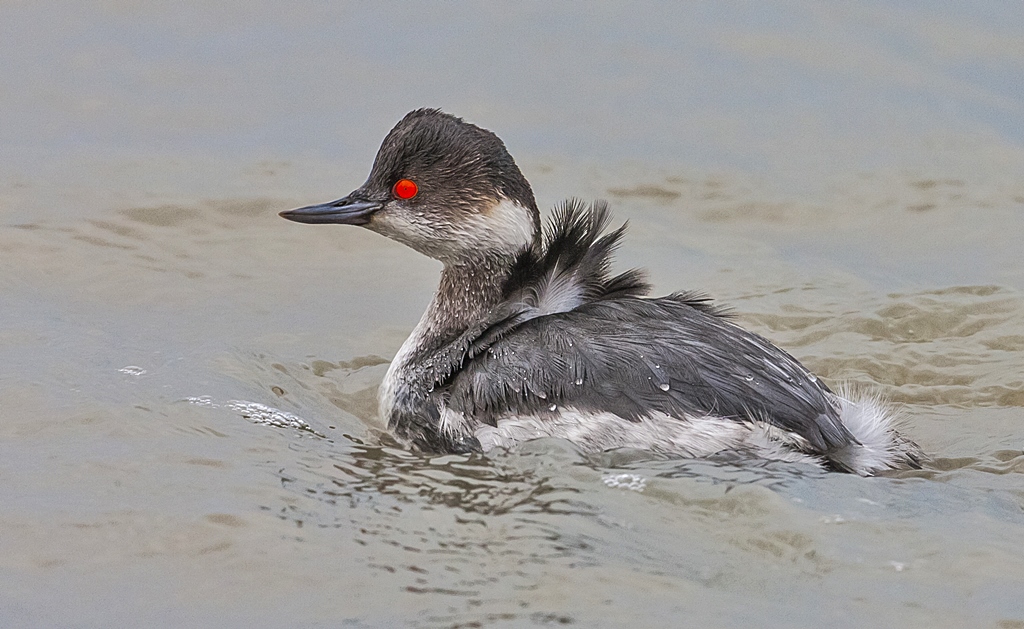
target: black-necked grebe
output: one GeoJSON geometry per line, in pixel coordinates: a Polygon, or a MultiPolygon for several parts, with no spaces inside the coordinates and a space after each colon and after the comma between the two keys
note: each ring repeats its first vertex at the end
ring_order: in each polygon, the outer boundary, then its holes
{"type": "Polygon", "coordinates": [[[280,213],[294,222],[362,225],[444,263],[439,286],[424,315],[394,359],[380,390],[380,408],[391,432],[414,447],[433,452],[484,451],[542,437],[564,437],[588,452],[630,447],[692,458],[736,451],[767,459],[810,462],[830,469],[867,475],[886,470],[918,466],[920,450],[893,430],[890,411],[873,397],[853,401],[848,394],[836,395],[790,355],[762,337],[738,327],[704,296],[683,292],[659,298],[646,297],[649,288],[639,270],[610,276],[609,261],[625,227],[606,232],[607,206],[569,201],[557,208],[543,230],[532,189],[497,135],[438,110],[420,109],[407,114],[383,140],[367,181],[346,198],[280,213]]]}

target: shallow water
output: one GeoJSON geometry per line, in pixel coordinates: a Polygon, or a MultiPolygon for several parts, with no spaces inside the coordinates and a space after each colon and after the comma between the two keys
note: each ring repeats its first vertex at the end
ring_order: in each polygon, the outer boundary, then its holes
{"type": "Polygon", "coordinates": [[[1024,627],[1024,228],[1023,13],[1016,3],[976,3],[934,10],[929,3],[764,3],[727,10],[718,3],[594,5],[591,12],[528,3],[513,11],[472,4],[355,6],[243,4],[173,11],[148,1],[79,4],[7,2],[0,5],[0,111],[0,488],[0,625],[13,627],[204,626],[236,627],[821,626],[1024,627]],[[276,211],[340,196],[362,182],[382,136],[408,108],[437,104],[497,131],[509,145],[546,208],[567,196],[609,199],[616,217],[632,223],[619,266],[647,266],[659,292],[698,287],[733,307],[742,323],[787,348],[824,379],[877,391],[901,406],[904,431],[933,456],[926,469],[873,480],[750,461],[671,461],[627,451],[586,458],[563,442],[543,441],[484,457],[431,457],[404,452],[380,433],[374,393],[391,357],[428,301],[439,266],[362,229],[290,225],[276,211]]]}

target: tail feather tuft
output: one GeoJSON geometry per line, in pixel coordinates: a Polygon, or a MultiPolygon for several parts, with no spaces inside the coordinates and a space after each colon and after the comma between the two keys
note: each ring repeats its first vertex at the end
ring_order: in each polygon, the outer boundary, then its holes
{"type": "Polygon", "coordinates": [[[865,476],[889,470],[920,468],[923,455],[918,446],[898,433],[894,427],[898,420],[898,412],[878,395],[857,390],[848,385],[837,387],[835,400],[840,410],[840,419],[858,442],[828,454],[829,461],[838,468],[865,476]]]}

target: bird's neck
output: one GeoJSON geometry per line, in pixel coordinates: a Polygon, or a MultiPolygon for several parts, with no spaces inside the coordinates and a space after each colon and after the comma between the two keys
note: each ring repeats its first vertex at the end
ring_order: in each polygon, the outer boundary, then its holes
{"type": "Polygon", "coordinates": [[[435,343],[442,343],[459,335],[474,323],[484,319],[494,306],[503,300],[505,285],[511,273],[515,258],[511,256],[491,256],[485,258],[446,264],[442,272],[437,290],[416,331],[421,337],[422,348],[435,343]]]}
{"type": "Polygon", "coordinates": [[[515,257],[492,257],[463,262],[447,263],[443,269],[438,287],[430,304],[414,329],[394,358],[380,389],[380,412],[390,429],[411,434],[415,430],[405,425],[409,417],[429,416],[427,396],[433,388],[437,370],[444,368],[434,363],[442,360],[447,349],[472,325],[486,319],[489,313],[503,299],[504,285],[510,276],[515,257]]]}

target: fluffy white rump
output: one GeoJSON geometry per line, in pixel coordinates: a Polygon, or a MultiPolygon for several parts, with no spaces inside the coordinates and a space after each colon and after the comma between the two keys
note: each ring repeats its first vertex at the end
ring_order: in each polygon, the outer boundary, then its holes
{"type": "Polygon", "coordinates": [[[870,475],[883,471],[906,467],[908,456],[915,454],[916,448],[897,433],[894,428],[897,418],[895,410],[877,395],[856,390],[848,385],[840,385],[835,400],[839,406],[841,420],[861,445],[851,445],[829,456],[838,463],[861,475],[870,475]]]}

